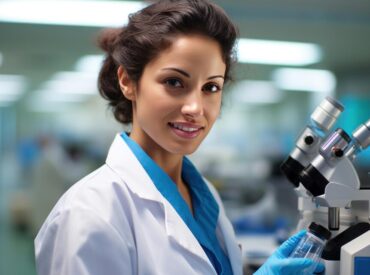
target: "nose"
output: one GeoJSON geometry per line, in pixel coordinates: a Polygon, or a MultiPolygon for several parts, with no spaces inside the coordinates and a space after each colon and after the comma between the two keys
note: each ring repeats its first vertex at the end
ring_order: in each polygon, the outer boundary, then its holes
{"type": "Polygon", "coordinates": [[[181,110],[182,112],[185,116],[194,118],[203,115],[203,104],[202,100],[203,100],[201,91],[193,91],[188,94],[181,110]]]}

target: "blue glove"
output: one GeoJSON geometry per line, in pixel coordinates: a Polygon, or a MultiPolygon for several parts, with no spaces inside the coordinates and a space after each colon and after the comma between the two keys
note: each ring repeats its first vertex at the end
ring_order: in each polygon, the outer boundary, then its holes
{"type": "MultiPolygon", "coordinates": [[[[316,264],[312,259],[306,258],[289,258],[289,256],[294,249],[298,244],[302,237],[306,234],[306,230],[302,230],[285,241],[267,260],[253,275],[290,275],[297,274],[301,275],[304,269],[309,267],[314,264],[316,264]]],[[[316,268],[315,273],[320,273],[324,271],[324,265],[320,262],[316,268]]]]}

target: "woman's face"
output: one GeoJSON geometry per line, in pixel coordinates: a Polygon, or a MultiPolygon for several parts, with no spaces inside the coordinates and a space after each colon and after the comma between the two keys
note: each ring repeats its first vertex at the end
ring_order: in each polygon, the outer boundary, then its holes
{"type": "Polygon", "coordinates": [[[183,155],[193,153],[209,132],[219,114],[220,110],[226,65],[222,60],[221,49],[217,42],[207,37],[200,35],[181,35],[175,38],[170,47],[163,51],[145,67],[138,85],[134,88],[132,100],[133,106],[133,126],[131,137],[143,147],[149,154],[153,154],[157,151],[183,155]]]}

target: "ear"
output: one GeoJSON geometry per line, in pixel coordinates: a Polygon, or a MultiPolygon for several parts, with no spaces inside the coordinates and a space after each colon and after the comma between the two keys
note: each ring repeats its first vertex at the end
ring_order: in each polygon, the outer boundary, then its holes
{"type": "Polygon", "coordinates": [[[132,101],[135,100],[135,93],[134,84],[132,80],[131,81],[129,77],[127,74],[126,70],[120,65],[118,68],[117,73],[119,84],[121,90],[124,96],[128,99],[132,101]]]}

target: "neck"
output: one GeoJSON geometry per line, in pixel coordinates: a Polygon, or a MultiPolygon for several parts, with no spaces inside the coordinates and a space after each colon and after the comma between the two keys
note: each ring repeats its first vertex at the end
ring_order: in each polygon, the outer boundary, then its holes
{"type": "Polygon", "coordinates": [[[150,156],[166,173],[175,183],[177,185],[178,185],[183,182],[182,181],[181,173],[182,171],[182,156],[180,155],[175,155],[165,154],[160,152],[154,153],[156,152],[147,152],[150,156]]]}
{"type": "Polygon", "coordinates": [[[183,156],[179,154],[174,154],[166,151],[150,138],[143,138],[142,134],[138,133],[133,130],[130,135],[130,138],[140,145],[140,146],[168,176],[172,179],[175,184],[179,186],[182,182],[181,174],[182,170],[182,162],[183,156]]]}
{"type": "Polygon", "coordinates": [[[190,193],[189,189],[182,179],[182,169],[183,155],[171,153],[165,150],[154,141],[142,131],[134,131],[134,128],[130,136],[134,141],[138,143],[141,147],[162,169],[172,180],[176,185],[181,195],[185,201],[188,205],[191,212],[193,213],[192,202],[190,193]]]}

